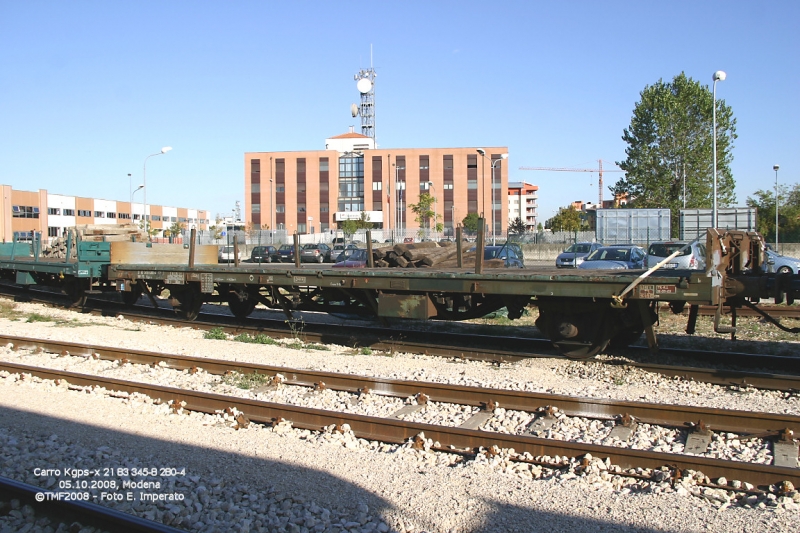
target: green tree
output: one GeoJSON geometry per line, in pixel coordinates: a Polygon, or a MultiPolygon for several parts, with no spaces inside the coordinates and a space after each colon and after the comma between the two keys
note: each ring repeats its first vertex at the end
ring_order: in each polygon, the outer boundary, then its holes
{"type": "MultiPolygon", "coordinates": [[[[779,242],[800,242],[800,184],[796,184],[790,188],[784,185],[778,185],[779,242]]],[[[771,242],[775,242],[775,190],[757,190],[752,197],[747,197],[747,206],[757,208],[757,231],[766,239],[771,242]]]]}
{"type": "Polygon", "coordinates": [[[429,192],[422,192],[419,197],[419,202],[416,204],[409,204],[409,206],[416,215],[415,220],[423,229],[431,229],[431,219],[433,219],[434,225],[433,227],[440,231],[441,230],[437,221],[440,217],[434,210],[435,203],[435,199],[429,192]]]}
{"type": "Polygon", "coordinates": [[[361,211],[359,219],[355,220],[357,229],[370,229],[374,226],[370,221],[369,215],[365,211],[361,211]]]}
{"type": "Polygon", "coordinates": [[[469,213],[462,221],[462,225],[465,231],[471,234],[476,234],[479,228],[479,224],[480,216],[476,213],[469,213]]]}
{"type": "Polygon", "coordinates": [[[170,235],[172,236],[176,236],[181,235],[184,228],[184,223],[182,223],[177,221],[173,223],[172,223],[170,227],[168,229],[170,235]]]}
{"type": "Polygon", "coordinates": [[[545,226],[549,228],[553,231],[567,231],[572,232],[580,230],[582,225],[582,220],[579,211],[573,206],[566,207],[560,208],[557,214],[545,223],[545,226]]]}
{"type": "Polygon", "coordinates": [[[526,233],[527,227],[521,217],[517,217],[509,223],[508,232],[520,235],[526,233]]]}
{"type": "MultiPolygon", "coordinates": [[[[640,93],[641,99],[635,106],[630,126],[624,130],[622,139],[628,144],[626,160],[617,163],[627,174],[609,189],[616,195],[627,195],[629,208],[670,208],[674,235],[678,233],[679,209],[683,207],[685,181],[686,208],[711,208],[713,204],[713,139],[712,130],[713,98],[711,90],[681,73],[670,82],[660,80],[640,93]]],[[[719,207],[728,206],[735,202],[734,181],[731,169],[733,142],[736,138],[736,122],[730,106],[718,99],[716,103],[717,135],[717,195],[719,207]]]]}
{"type": "Polygon", "coordinates": [[[224,230],[224,226],[222,224],[222,220],[219,218],[217,218],[214,225],[210,226],[209,229],[211,236],[213,240],[218,241],[222,238],[222,234],[224,230]]]}
{"type": "Polygon", "coordinates": [[[350,240],[348,239],[359,229],[357,221],[349,219],[343,221],[339,224],[339,228],[342,230],[345,235],[346,239],[350,240]]]}

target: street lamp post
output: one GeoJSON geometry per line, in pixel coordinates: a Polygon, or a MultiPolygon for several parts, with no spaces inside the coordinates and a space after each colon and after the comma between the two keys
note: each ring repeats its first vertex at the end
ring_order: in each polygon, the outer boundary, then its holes
{"type": "Polygon", "coordinates": [[[133,218],[134,213],[132,212],[134,211],[133,204],[133,198],[135,194],[135,193],[144,188],[144,184],[140,185],[136,188],[136,189],[131,192],[130,199],[131,218],[133,218]]]}
{"type": "Polygon", "coordinates": [[[717,155],[716,142],[717,138],[716,117],[716,85],[717,81],[724,81],[726,78],[726,72],[719,70],[714,73],[712,77],[713,81],[713,88],[712,92],[713,102],[712,116],[713,126],[713,133],[712,137],[713,141],[713,198],[712,221],[712,226],[717,229],[718,221],[717,190],[717,155]]]}
{"type": "Polygon", "coordinates": [[[143,194],[144,198],[143,203],[143,214],[144,228],[148,235],[148,241],[150,236],[147,213],[146,186],[146,166],[147,160],[151,157],[159,155],[166,153],[173,148],[168,146],[162,148],[160,152],[152,154],[146,157],[144,161],[143,168],[143,186],[144,190],[143,194]]]}
{"type": "Polygon", "coordinates": [[[497,163],[508,158],[508,153],[503,153],[505,154],[501,154],[500,158],[492,160],[491,171],[491,213],[492,235],[492,244],[495,245],[495,221],[494,214],[495,210],[494,205],[494,173],[495,167],[497,163]]]}
{"type": "Polygon", "coordinates": [[[274,210],[273,187],[273,180],[271,177],[269,181],[270,183],[270,222],[271,244],[274,244],[274,234],[275,230],[274,223],[274,210]]]}
{"type": "Polygon", "coordinates": [[[779,220],[778,211],[779,204],[778,187],[778,175],[779,165],[773,165],[773,169],[775,172],[775,204],[776,202],[775,209],[776,212],[775,217],[775,252],[778,253],[779,233],[778,224],[779,220]]]}
{"type": "MultiPolygon", "coordinates": [[[[481,181],[481,186],[480,191],[481,189],[482,208],[480,211],[482,214],[485,209],[485,162],[486,161],[482,161],[481,168],[482,172],[481,181]]],[[[475,151],[485,160],[486,158],[486,153],[484,149],[479,148],[475,151]]]]}

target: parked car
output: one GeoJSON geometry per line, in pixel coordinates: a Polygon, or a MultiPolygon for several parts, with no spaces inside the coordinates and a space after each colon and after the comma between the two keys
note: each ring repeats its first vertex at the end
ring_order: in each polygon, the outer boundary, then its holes
{"type": "Polygon", "coordinates": [[[277,249],[273,246],[257,246],[252,249],[251,253],[250,262],[255,263],[271,263],[273,259],[277,254],[277,249]]]}
{"type": "Polygon", "coordinates": [[[218,258],[218,263],[228,263],[233,262],[235,258],[234,255],[234,246],[228,245],[219,247],[218,258]]]}
{"type": "Polygon", "coordinates": [[[640,269],[644,267],[645,257],[645,253],[643,249],[637,246],[626,245],[624,246],[615,246],[601,247],[590,253],[578,267],[580,269],[640,269]]]}
{"type": "MultiPolygon", "coordinates": [[[[367,262],[367,250],[357,248],[354,250],[348,250],[352,253],[347,257],[340,261],[336,262],[333,266],[335,268],[361,268],[366,266],[367,262]]],[[[341,257],[343,257],[344,251],[341,257]]]]}
{"type": "Polygon", "coordinates": [[[503,246],[509,247],[514,250],[514,251],[519,258],[524,262],[524,254],[521,247],[519,243],[506,241],[503,246]]]}
{"type": "Polygon", "coordinates": [[[661,267],[665,269],[691,269],[704,270],[706,266],[706,246],[698,242],[691,243],[687,242],[669,241],[671,242],[657,242],[651,243],[648,249],[645,268],[651,268],[672,254],[682,249],[684,250],[677,256],[661,267]]]}
{"type": "Polygon", "coordinates": [[[583,242],[581,243],[574,243],[557,256],[555,264],[557,268],[577,268],[585,259],[587,255],[601,247],[601,243],[591,242],[583,242]]]}
{"type": "Polygon", "coordinates": [[[278,248],[276,256],[279,262],[294,262],[294,246],[289,244],[283,244],[278,248]]]}
{"type": "Polygon", "coordinates": [[[767,259],[768,265],[771,269],[772,272],[781,273],[781,274],[786,273],[796,274],[800,273],[800,259],[784,256],[768,248],[767,253],[767,259]]]}
{"type": "Polygon", "coordinates": [[[325,243],[310,243],[303,246],[300,251],[300,258],[301,262],[314,262],[318,263],[329,262],[331,261],[331,248],[325,243]]]}
{"type": "Polygon", "coordinates": [[[354,252],[360,249],[354,244],[348,244],[340,251],[338,255],[332,255],[332,260],[335,262],[339,262],[344,261],[350,257],[354,252]]]}
{"type": "MultiPolygon", "coordinates": [[[[486,246],[484,249],[484,260],[495,259],[503,259],[505,263],[505,268],[524,268],[524,261],[513,248],[505,245],[498,245],[494,246],[486,246]]],[[[472,247],[467,251],[476,252],[476,247],[472,247]]]]}

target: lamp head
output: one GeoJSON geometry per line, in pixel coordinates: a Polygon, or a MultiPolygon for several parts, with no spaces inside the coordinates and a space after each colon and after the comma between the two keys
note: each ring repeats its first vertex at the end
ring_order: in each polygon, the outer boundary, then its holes
{"type": "Polygon", "coordinates": [[[713,81],[724,81],[726,78],[726,74],[724,71],[720,70],[714,73],[712,77],[713,81]]]}
{"type": "Polygon", "coordinates": [[[503,159],[507,159],[509,155],[508,153],[503,153],[502,155],[501,153],[501,158],[503,159]]]}
{"type": "Polygon", "coordinates": [[[161,152],[162,154],[167,152],[173,149],[171,148],[173,147],[168,146],[161,148],[161,152]]]}
{"type": "Polygon", "coordinates": [[[773,170],[777,172],[779,169],[779,164],[778,166],[777,164],[773,166],[773,170]]]}
{"type": "Polygon", "coordinates": [[[481,156],[485,156],[485,150],[479,148],[476,150],[481,156]]]}

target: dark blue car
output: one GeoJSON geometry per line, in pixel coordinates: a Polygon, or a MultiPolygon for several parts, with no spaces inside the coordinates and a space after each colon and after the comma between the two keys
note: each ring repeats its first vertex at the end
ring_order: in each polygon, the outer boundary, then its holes
{"type": "Polygon", "coordinates": [[[285,244],[280,246],[277,252],[276,256],[280,262],[294,262],[294,254],[295,250],[293,245],[285,244]]]}

